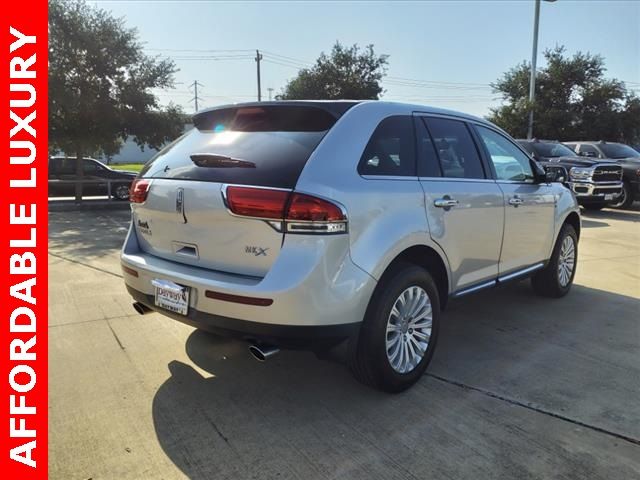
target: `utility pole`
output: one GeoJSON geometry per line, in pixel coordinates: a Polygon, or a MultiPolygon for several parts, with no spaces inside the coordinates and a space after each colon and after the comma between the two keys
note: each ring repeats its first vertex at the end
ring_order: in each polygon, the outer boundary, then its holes
{"type": "Polygon", "coordinates": [[[533,137],[533,126],[534,112],[535,90],[536,67],[537,59],[538,34],[539,26],[540,0],[535,0],[534,28],[533,35],[533,45],[531,66],[529,92],[529,115],[527,139],[531,140],[533,137]]]}
{"type": "Polygon", "coordinates": [[[261,100],[261,82],[260,65],[260,61],[263,59],[262,54],[259,53],[259,50],[256,50],[256,55],[255,60],[257,64],[257,96],[259,103],[261,100]]]}
{"type": "Polygon", "coordinates": [[[272,93],[274,89],[270,87],[267,89],[269,93],[269,101],[273,100],[272,99],[272,93]]]}
{"type": "Polygon", "coordinates": [[[198,86],[204,86],[196,80],[189,86],[194,88],[194,98],[190,100],[195,102],[195,112],[199,111],[198,110],[198,102],[199,98],[198,93],[198,86]]]}
{"type": "MultiPolygon", "coordinates": [[[[541,0],[534,0],[535,2],[534,24],[531,69],[530,75],[529,96],[530,109],[529,114],[527,139],[531,140],[533,136],[534,107],[535,97],[535,86],[536,72],[537,54],[538,40],[539,22],[540,8],[541,0]]],[[[555,0],[544,0],[550,3],[555,2],[555,0]]]]}

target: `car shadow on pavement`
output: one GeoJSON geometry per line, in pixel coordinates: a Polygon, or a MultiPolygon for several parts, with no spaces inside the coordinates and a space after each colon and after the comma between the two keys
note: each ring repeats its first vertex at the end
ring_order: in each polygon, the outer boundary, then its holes
{"type": "Polygon", "coordinates": [[[130,218],[130,211],[99,211],[85,210],[79,211],[49,212],[49,230],[48,235],[49,251],[55,255],[61,255],[75,259],[90,260],[112,255],[120,250],[128,229],[130,218]]]}
{"type": "Polygon", "coordinates": [[[589,220],[587,220],[583,215],[581,224],[583,228],[597,228],[608,227],[611,225],[608,223],[599,221],[589,220]]]}
{"type": "MultiPolygon", "coordinates": [[[[482,428],[475,423],[498,422],[495,412],[473,410],[467,396],[482,389],[492,401],[512,399],[521,406],[510,405],[506,429],[519,428],[522,404],[603,429],[640,439],[640,407],[636,404],[640,366],[637,361],[638,336],[637,317],[640,306],[639,299],[576,285],[569,296],[558,300],[543,299],[533,294],[526,281],[452,302],[444,316],[438,347],[427,374],[411,389],[399,395],[387,395],[358,384],[342,364],[320,360],[308,352],[283,351],[266,363],[259,363],[249,356],[246,343],[223,339],[196,329],[188,338],[185,349],[193,365],[174,360],[168,366],[170,375],[154,395],[152,411],[154,424],[160,446],[180,470],[190,478],[249,478],[261,472],[262,478],[302,476],[309,473],[301,465],[323,465],[323,477],[347,478],[364,458],[379,466],[403,455],[401,445],[393,448],[390,439],[399,436],[397,429],[411,435],[419,431],[421,443],[434,445],[465,441],[445,432],[464,419],[473,431],[482,428]],[[319,458],[305,458],[309,447],[319,452],[319,458]],[[377,451],[375,444],[383,445],[389,451],[377,451]]],[[[488,443],[456,447],[459,455],[499,456],[488,443]]],[[[557,439],[538,438],[541,455],[556,455],[557,439]]],[[[451,462],[441,450],[431,461],[435,465],[451,462]]],[[[391,477],[405,478],[393,464],[387,466],[391,477]]],[[[433,472],[422,463],[423,472],[433,472]]],[[[568,421],[567,429],[576,428],[568,421]]]]}
{"type": "Polygon", "coordinates": [[[305,352],[283,351],[267,363],[259,363],[248,354],[246,342],[222,339],[197,329],[188,338],[186,348],[189,357],[198,368],[175,360],[167,366],[171,375],[155,394],[152,407],[153,419],[159,443],[167,455],[188,478],[300,478],[292,469],[303,468],[304,459],[295,459],[301,453],[296,446],[311,439],[300,438],[305,424],[314,425],[312,435],[322,435],[317,431],[328,428],[326,442],[349,428],[343,425],[331,432],[328,423],[334,421],[330,412],[340,406],[341,413],[349,418],[363,409],[371,411],[383,405],[388,396],[365,387],[354,381],[346,368],[337,364],[318,360],[313,354],[305,352]]]}
{"type": "Polygon", "coordinates": [[[606,208],[598,211],[592,210],[591,211],[582,209],[581,214],[583,222],[587,219],[593,219],[633,221],[640,222],[640,203],[636,202],[633,206],[628,209],[623,210],[619,209],[612,209],[606,208]]]}

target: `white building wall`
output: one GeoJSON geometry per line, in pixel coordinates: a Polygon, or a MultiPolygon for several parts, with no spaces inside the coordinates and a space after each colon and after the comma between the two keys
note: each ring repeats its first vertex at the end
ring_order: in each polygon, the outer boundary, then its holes
{"type": "MultiPolygon", "coordinates": [[[[145,163],[155,155],[159,150],[151,148],[148,145],[144,147],[144,150],[139,147],[132,138],[128,138],[124,143],[119,153],[111,157],[110,159],[105,156],[97,158],[96,159],[106,164],[140,163],[145,163]]],[[[183,133],[193,128],[193,124],[186,124],[183,133]]]]}

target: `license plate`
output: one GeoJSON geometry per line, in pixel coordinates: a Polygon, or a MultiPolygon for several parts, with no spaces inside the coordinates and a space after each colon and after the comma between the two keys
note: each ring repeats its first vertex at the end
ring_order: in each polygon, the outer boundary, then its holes
{"type": "Polygon", "coordinates": [[[183,315],[187,315],[189,303],[189,288],[175,283],[168,280],[155,279],[151,282],[155,289],[155,305],[169,311],[183,315]]]}
{"type": "Polygon", "coordinates": [[[609,201],[614,199],[615,198],[614,194],[605,194],[605,198],[604,196],[605,201],[609,201]]]}

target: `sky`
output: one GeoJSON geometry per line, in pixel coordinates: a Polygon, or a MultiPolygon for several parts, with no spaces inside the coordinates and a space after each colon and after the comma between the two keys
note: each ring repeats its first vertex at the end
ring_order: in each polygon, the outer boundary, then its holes
{"type": "MultiPolygon", "coordinates": [[[[373,45],[376,53],[390,55],[382,99],[431,105],[483,116],[502,102],[489,85],[518,63],[531,60],[534,10],[534,0],[493,1],[355,2],[270,2],[148,1],[90,1],[124,20],[127,26],[136,28],[148,54],[173,58],[179,70],[174,90],[157,92],[163,104],[173,101],[190,113],[194,111],[192,82],[199,81],[199,109],[223,104],[257,100],[255,49],[259,49],[264,57],[261,66],[263,100],[279,92],[300,68],[312,64],[321,52],[329,52],[336,40],[344,44],[373,45]]],[[[607,69],[606,75],[627,82],[627,86],[640,94],[640,0],[558,0],[541,4],[538,56],[538,67],[544,66],[542,50],[564,44],[569,55],[579,51],[603,55],[607,69]]]]}

